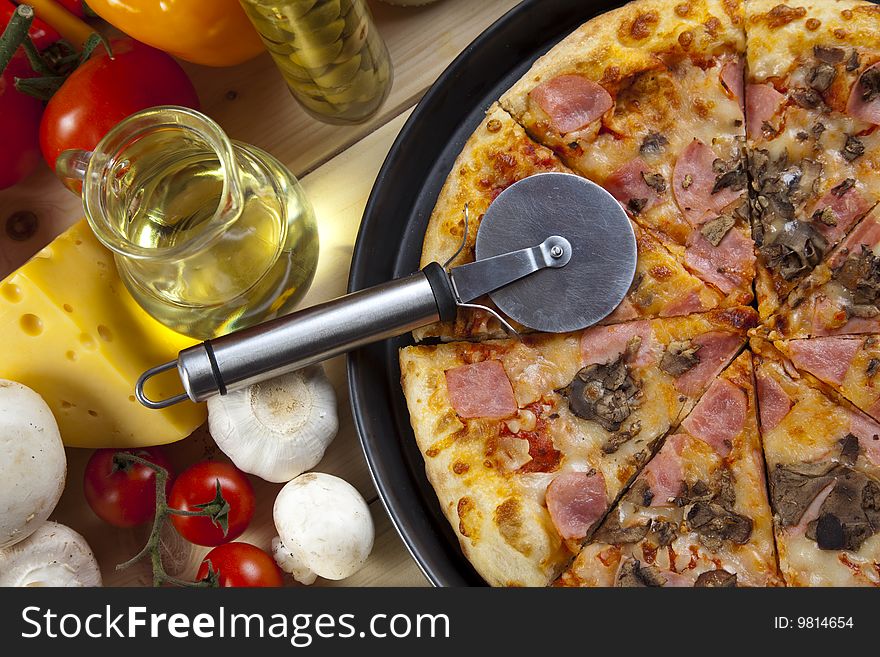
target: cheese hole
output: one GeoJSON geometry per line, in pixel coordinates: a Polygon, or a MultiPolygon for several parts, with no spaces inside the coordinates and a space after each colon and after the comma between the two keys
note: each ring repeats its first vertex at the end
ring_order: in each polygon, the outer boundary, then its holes
{"type": "Polygon", "coordinates": [[[74,405],[68,401],[62,399],[61,404],[62,409],[68,409],[70,408],[74,405]]]}
{"type": "Polygon", "coordinates": [[[23,295],[20,287],[12,283],[6,283],[2,289],[2,296],[7,300],[13,303],[19,303],[22,299],[23,295]]]}
{"type": "Polygon", "coordinates": [[[130,395],[128,398],[129,401],[133,403],[136,402],[136,399],[134,395],[130,395]]]}
{"type": "Polygon", "coordinates": [[[80,342],[84,348],[90,351],[93,351],[97,349],[96,343],[93,337],[86,333],[82,333],[79,337],[80,342]]]}
{"type": "Polygon", "coordinates": [[[98,325],[97,330],[98,334],[103,340],[107,342],[111,342],[113,338],[112,334],[109,328],[104,325],[98,325]]]}
{"type": "Polygon", "coordinates": [[[41,319],[36,315],[28,313],[21,316],[20,321],[20,325],[23,331],[28,335],[36,337],[40,335],[43,331],[43,324],[41,319]]]}
{"type": "Polygon", "coordinates": [[[70,350],[65,353],[67,354],[66,355],[67,359],[73,362],[77,361],[77,355],[75,351],[71,350],[70,350]]]}
{"type": "Polygon", "coordinates": [[[88,410],[88,414],[93,417],[97,417],[98,415],[97,411],[92,410],[88,410]]]}
{"type": "Polygon", "coordinates": [[[63,304],[63,308],[66,312],[71,313],[73,312],[73,307],[69,304],[63,304]]]}

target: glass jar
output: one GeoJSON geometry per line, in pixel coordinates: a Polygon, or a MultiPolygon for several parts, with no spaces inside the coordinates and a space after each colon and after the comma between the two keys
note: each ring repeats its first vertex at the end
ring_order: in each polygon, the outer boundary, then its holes
{"type": "Polygon", "coordinates": [[[389,93],[392,81],[392,68],[386,45],[377,30],[364,0],[241,0],[241,4],[265,43],[294,97],[308,113],[319,120],[331,123],[350,124],[362,122],[375,113],[389,93]]]}
{"type": "Polygon", "coordinates": [[[72,190],[81,185],[86,218],[99,240],[115,253],[115,261],[126,287],[142,307],[161,323],[179,332],[200,339],[215,337],[287,313],[303,297],[313,278],[318,258],[318,234],[313,210],[295,177],[271,155],[252,146],[229,140],[217,123],[197,111],[171,106],[148,109],[128,117],[107,134],[92,152],[64,151],[58,161],[57,172],[72,190]]]}

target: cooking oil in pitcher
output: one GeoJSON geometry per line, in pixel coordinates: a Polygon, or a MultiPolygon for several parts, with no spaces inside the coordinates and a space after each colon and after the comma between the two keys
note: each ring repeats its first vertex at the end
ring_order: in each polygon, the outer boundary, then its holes
{"type": "Polygon", "coordinates": [[[83,181],[83,196],[89,221],[101,241],[116,252],[116,264],[128,289],[143,308],[163,324],[179,332],[205,340],[287,313],[303,297],[313,278],[318,256],[318,237],[314,214],[300,187],[288,170],[272,156],[254,147],[228,140],[216,124],[196,112],[179,108],[156,108],[134,115],[108,135],[89,157],[83,181]]]}

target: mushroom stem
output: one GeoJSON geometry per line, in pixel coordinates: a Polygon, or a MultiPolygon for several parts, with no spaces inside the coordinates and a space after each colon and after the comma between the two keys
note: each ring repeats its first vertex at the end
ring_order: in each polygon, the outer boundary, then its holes
{"type": "Polygon", "coordinates": [[[123,452],[119,452],[114,455],[114,459],[123,463],[136,463],[152,469],[155,473],[156,495],[156,510],[150,534],[144,547],[133,557],[127,561],[116,566],[116,570],[122,570],[128,568],[149,555],[153,574],[153,586],[157,587],[166,583],[183,587],[200,588],[216,586],[216,582],[208,581],[193,582],[183,580],[168,574],[163,564],[160,546],[162,529],[169,515],[202,516],[210,516],[210,510],[192,511],[185,511],[171,508],[168,504],[166,494],[167,470],[151,462],[136,455],[123,452]]]}

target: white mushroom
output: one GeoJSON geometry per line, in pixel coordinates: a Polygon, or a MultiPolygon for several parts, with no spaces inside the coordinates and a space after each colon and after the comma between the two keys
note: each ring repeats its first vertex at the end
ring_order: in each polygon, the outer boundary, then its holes
{"type": "Polygon", "coordinates": [[[311,366],[226,395],[212,397],[208,402],[209,430],[218,446],[239,469],[272,482],[280,483],[289,481],[318,464],[335,436],[338,428],[335,391],[320,366],[311,366]]]}
{"type": "Polygon", "coordinates": [[[45,522],[24,541],[0,551],[0,587],[93,587],[102,585],[100,569],[92,551],[82,536],[67,526],[54,522],[45,522]]]}
{"type": "Polygon", "coordinates": [[[0,479],[0,548],[5,548],[25,539],[45,521],[56,506],[64,488],[66,473],[66,456],[57,424],[51,411],[41,396],[32,390],[16,382],[0,380],[0,479]]]}
{"type": "Polygon", "coordinates": [[[277,495],[273,512],[275,525],[279,535],[272,542],[273,555],[280,568],[293,575],[296,580],[304,584],[312,584],[318,575],[326,579],[339,580],[349,577],[361,568],[371,552],[374,538],[374,526],[367,504],[355,488],[340,478],[325,473],[306,473],[289,482],[277,495]]]}

